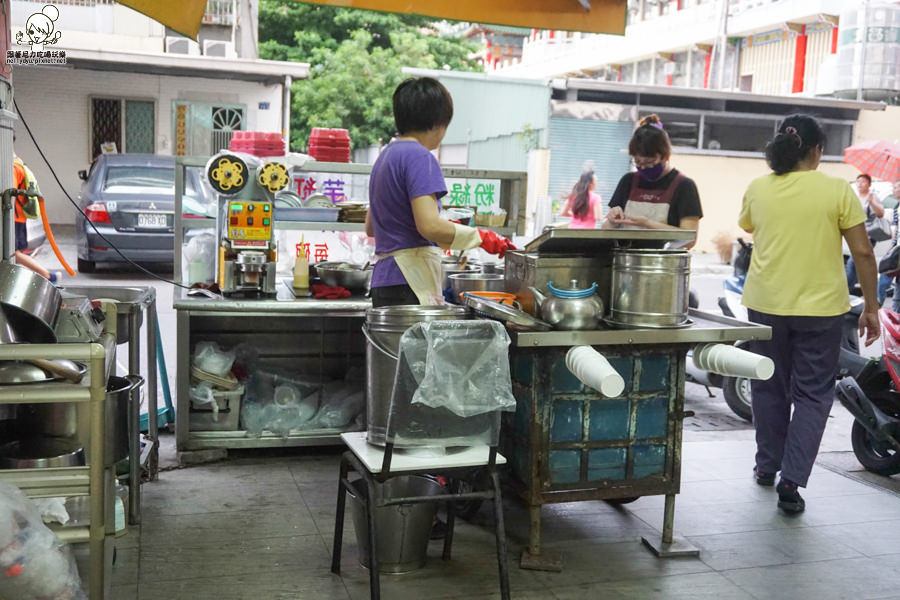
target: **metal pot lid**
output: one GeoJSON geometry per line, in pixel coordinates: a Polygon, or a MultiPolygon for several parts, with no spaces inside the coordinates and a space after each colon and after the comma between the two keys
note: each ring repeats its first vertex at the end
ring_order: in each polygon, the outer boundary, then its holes
{"type": "Polygon", "coordinates": [[[556,297],[564,299],[579,299],[589,297],[595,293],[597,288],[597,283],[592,283],[590,287],[582,289],[578,289],[578,280],[572,279],[568,288],[558,288],[553,285],[552,281],[548,282],[548,289],[556,297]]]}
{"type": "Polygon", "coordinates": [[[534,331],[552,331],[552,325],[525,312],[508,305],[483,297],[466,292],[463,296],[463,301],[465,305],[472,308],[478,315],[497,320],[507,323],[518,328],[534,331]]]}
{"type": "MultiPolygon", "coordinates": [[[[0,361],[0,385],[5,385],[35,383],[44,383],[56,380],[57,378],[33,364],[23,361],[0,361]]],[[[86,370],[84,365],[65,359],[54,359],[51,361],[66,367],[78,371],[83,374],[86,370]]]]}
{"type": "Polygon", "coordinates": [[[470,310],[464,306],[446,304],[444,305],[403,305],[371,308],[366,311],[366,320],[368,324],[373,325],[401,326],[408,327],[416,323],[424,321],[437,320],[465,319],[470,318],[470,310]]]}

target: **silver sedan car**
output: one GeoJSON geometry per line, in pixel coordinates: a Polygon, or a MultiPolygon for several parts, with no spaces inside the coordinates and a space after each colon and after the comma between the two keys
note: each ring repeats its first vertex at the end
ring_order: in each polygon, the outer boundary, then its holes
{"type": "MultiPolygon", "coordinates": [[[[174,224],[175,166],[174,157],[142,154],[105,154],[97,157],[88,171],[79,171],[79,177],[84,181],[79,198],[79,205],[84,214],[77,217],[76,236],[79,272],[94,272],[98,263],[126,263],[122,255],[139,264],[172,264],[174,257],[174,224]]],[[[200,169],[187,169],[185,185],[185,206],[205,203],[200,169]]]]}

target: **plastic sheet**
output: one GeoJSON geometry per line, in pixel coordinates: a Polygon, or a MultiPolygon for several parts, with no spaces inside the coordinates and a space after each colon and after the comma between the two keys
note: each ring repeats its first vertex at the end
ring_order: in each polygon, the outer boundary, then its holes
{"type": "Polygon", "coordinates": [[[40,513],[33,503],[17,487],[0,482],[0,597],[19,600],[86,600],[71,549],[60,541],[42,522],[40,513]]]}
{"type": "Polygon", "coordinates": [[[235,360],[235,353],[223,351],[215,342],[199,342],[196,347],[192,359],[192,364],[201,370],[207,373],[218,376],[226,376],[230,371],[235,360]]]}
{"type": "Polygon", "coordinates": [[[499,434],[499,411],[514,411],[516,403],[511,390],[508,356],[509,338],[502,324],[492,321],[459,320],[418,323],[401,336],[399,357],[389,413],[387,439],[399,446],[422,446],[441,447],[474,445],[482,443],[496,444],[499,434]]]}
{"type": "Polygon", "coordinates": [[[247,390],[241,409],[242,426],[250,435],[259,436],[266,430],[287,437],[292,430],[340,429],[353,427],[358,414],[365,412],[365,395],[362,387],[364,379],[358,369],[350,369],[345,379],[328,381],[323,385],[304,379],[302,375],[263,369],[257,369],[247,382],[247,390]]]}

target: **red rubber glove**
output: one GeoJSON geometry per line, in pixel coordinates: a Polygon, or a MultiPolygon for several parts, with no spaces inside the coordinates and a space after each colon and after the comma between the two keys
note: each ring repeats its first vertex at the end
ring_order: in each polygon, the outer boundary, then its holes
{"type": "Polygon", "coordinates": [[[482,239],[481,248],[491,254],[496,254],[499,258],[503,258],[505,254],[508,250],[516,250],[516,248],[509,239],[494,232],[489,230],[479,229],[478,231],[482,239]]]}

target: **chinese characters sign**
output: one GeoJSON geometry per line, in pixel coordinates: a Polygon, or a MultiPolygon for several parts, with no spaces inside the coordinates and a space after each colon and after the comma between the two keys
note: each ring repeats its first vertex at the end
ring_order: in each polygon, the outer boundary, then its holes
{"type": "Polygon", "coordinates": [[[291,188],[299,195],[302,200],[306,200],[313,194],[320,193],[330,198],[333,203],[341,203],[348,199],[350,193],[349,182],[345,180],[341,174],[327,173],[320,173],[297,172],[293,174],[291,188]]]}
{"type": "Polygon", "coordinates": [[[442,205],[446,207],[454,206],[475,208],[479,212],[490,212],[494,208],[500,206],[500,180],[466,179],[446,179],[448,193],[442,200],[442,205]]]}

